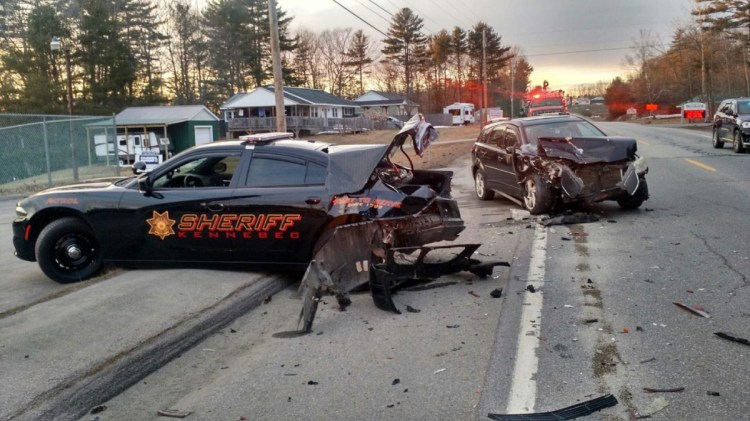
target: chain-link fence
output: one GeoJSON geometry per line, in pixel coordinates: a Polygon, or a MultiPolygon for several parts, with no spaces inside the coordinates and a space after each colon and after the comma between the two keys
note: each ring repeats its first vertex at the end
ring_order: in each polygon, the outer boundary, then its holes
{"type": "MultiPolygon", "coordinates": [[[[29,193],[49,187],[95,178],[102,178],[115,176],[120,172],[111,156],[102,153],[102,147],[97,150],[96,143],[105,131],[101,126],[93,129],[91,125],[105,121],[108,117],[84,116],[8,114],[0,114],[0,194],[19,193],[29,193]]],[[[110,140],[114,128],[109,128],[110,140]]]]}

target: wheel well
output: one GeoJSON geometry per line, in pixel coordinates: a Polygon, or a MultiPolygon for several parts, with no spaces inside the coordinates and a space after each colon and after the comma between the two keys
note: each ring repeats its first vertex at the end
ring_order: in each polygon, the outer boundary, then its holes
{"type": "Polygon", "coordinates": [[[67,217],[73,217],[82,221],[90,228],[90,224],[83,218],[81,214],[75,211],[66,209],[47,209],[35,214],[32,218],[30,222],[31,229],[29,234],[29,238],[33,243],[32,250],[34,249],[36,241],[41,231],[50,223],[55,220],[67,217]]]}

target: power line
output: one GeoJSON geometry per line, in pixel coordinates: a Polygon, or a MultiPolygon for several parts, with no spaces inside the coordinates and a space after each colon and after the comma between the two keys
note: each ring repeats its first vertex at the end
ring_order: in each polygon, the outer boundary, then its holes
{"type": "Polygon", "coordinates": [[[335,3],[342,8],[348,12],[379,33],[386,37],[389,37],[386,34],[374,26],[358,15],[341,4],[336,0],[331,0],[335,3]]]}
{"type": "Polygon", "coordinates": [[[361,0],[357,0],[361,5],[374,14],[382,19],[387,23],[391,23],[389,19],[384,17],[369,7],[361,0]]]}

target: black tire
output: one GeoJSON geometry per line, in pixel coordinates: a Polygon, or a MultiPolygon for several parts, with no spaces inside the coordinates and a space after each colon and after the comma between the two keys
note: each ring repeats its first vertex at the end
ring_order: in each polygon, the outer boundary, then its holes
{"type": "Polygon", "coordinates": [[[494,198],[494,192],[486,188],[486,179],[484,174],[482,170],[477,169],[474,176],[475,186],[475,190],[477,197],[481,200],[490,200],[494,198]]]}
{"type": "Polygon", "coordinates": [[[639,208],[642,204],[649,196],[647,183],[645,179],[641,179],[638,188],[632,196],[626,194],[617,199],[617,203],[622,209],[629,210],[633,210],[639,208]]]}
{"type": "Polygon", "coordinates": [[[93,276],[101,269],[103,260],[101,251],[98,241],[88,225],[79,219],[72,217],[65,217],[52,222],[43,229],[37,239],[35,248],[36,258],[41,269],[51,279],[60,283],[68,283],[80,281],[93,276]]]}
{"type": "Polygon", "coordinates": [[[536,215],[547,213],[549,212],[552,206],[553,202],[551,195],[551,191],[548,184],[538,175],[533,175],[525,180],[523,184],[524,190],[524,195],[523,200],[524,206],[531,214],[536,215]]]}
{"type": "Polygon", "coordinates": [[[742,139],[742,135],[739,131],[735,131],[733,137],[733,143],[732,147],[734,152],[737,153],[743,153],[745,150],[742,139]]]}
{"type": "Polygon", "coordinates": [[[714,127],[712,137],[712,145],[714,148],[719,149],[723,148],[724,144],[720,137],[719,131],[717,127],[714,127]]]}

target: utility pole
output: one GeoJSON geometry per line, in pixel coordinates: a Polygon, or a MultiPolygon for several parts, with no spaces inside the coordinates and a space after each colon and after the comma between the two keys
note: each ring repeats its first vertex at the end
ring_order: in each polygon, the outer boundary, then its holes
{"type": "Polygon", "coordinates": [[[276,124],[276,131],[281,132],[286,132],[287,130],[283,91],[283,81],[281,64],[279,32],[275,0],[269,0],[269,17],[271,45],[273,66],[276,124]]]}
{"type": "Polygon", "coordinates": [[[482,68],[483,78],[482,76],[483,84],[483,107],[484,109],[482,113],[482,127],[486,126],[488,119],[488,109],[487,84],[487,73],[486,50],[486,27],[482,34],[482,68]]]}
{"type": "Polygon", "coordinates": [[[511,66],[510,72],[511,82],[510,105],[510,113],[509,118],[514,118],[514,111],[515,85],[514,75],[515,71],[515,57],[510,60],[511,66]]]}

